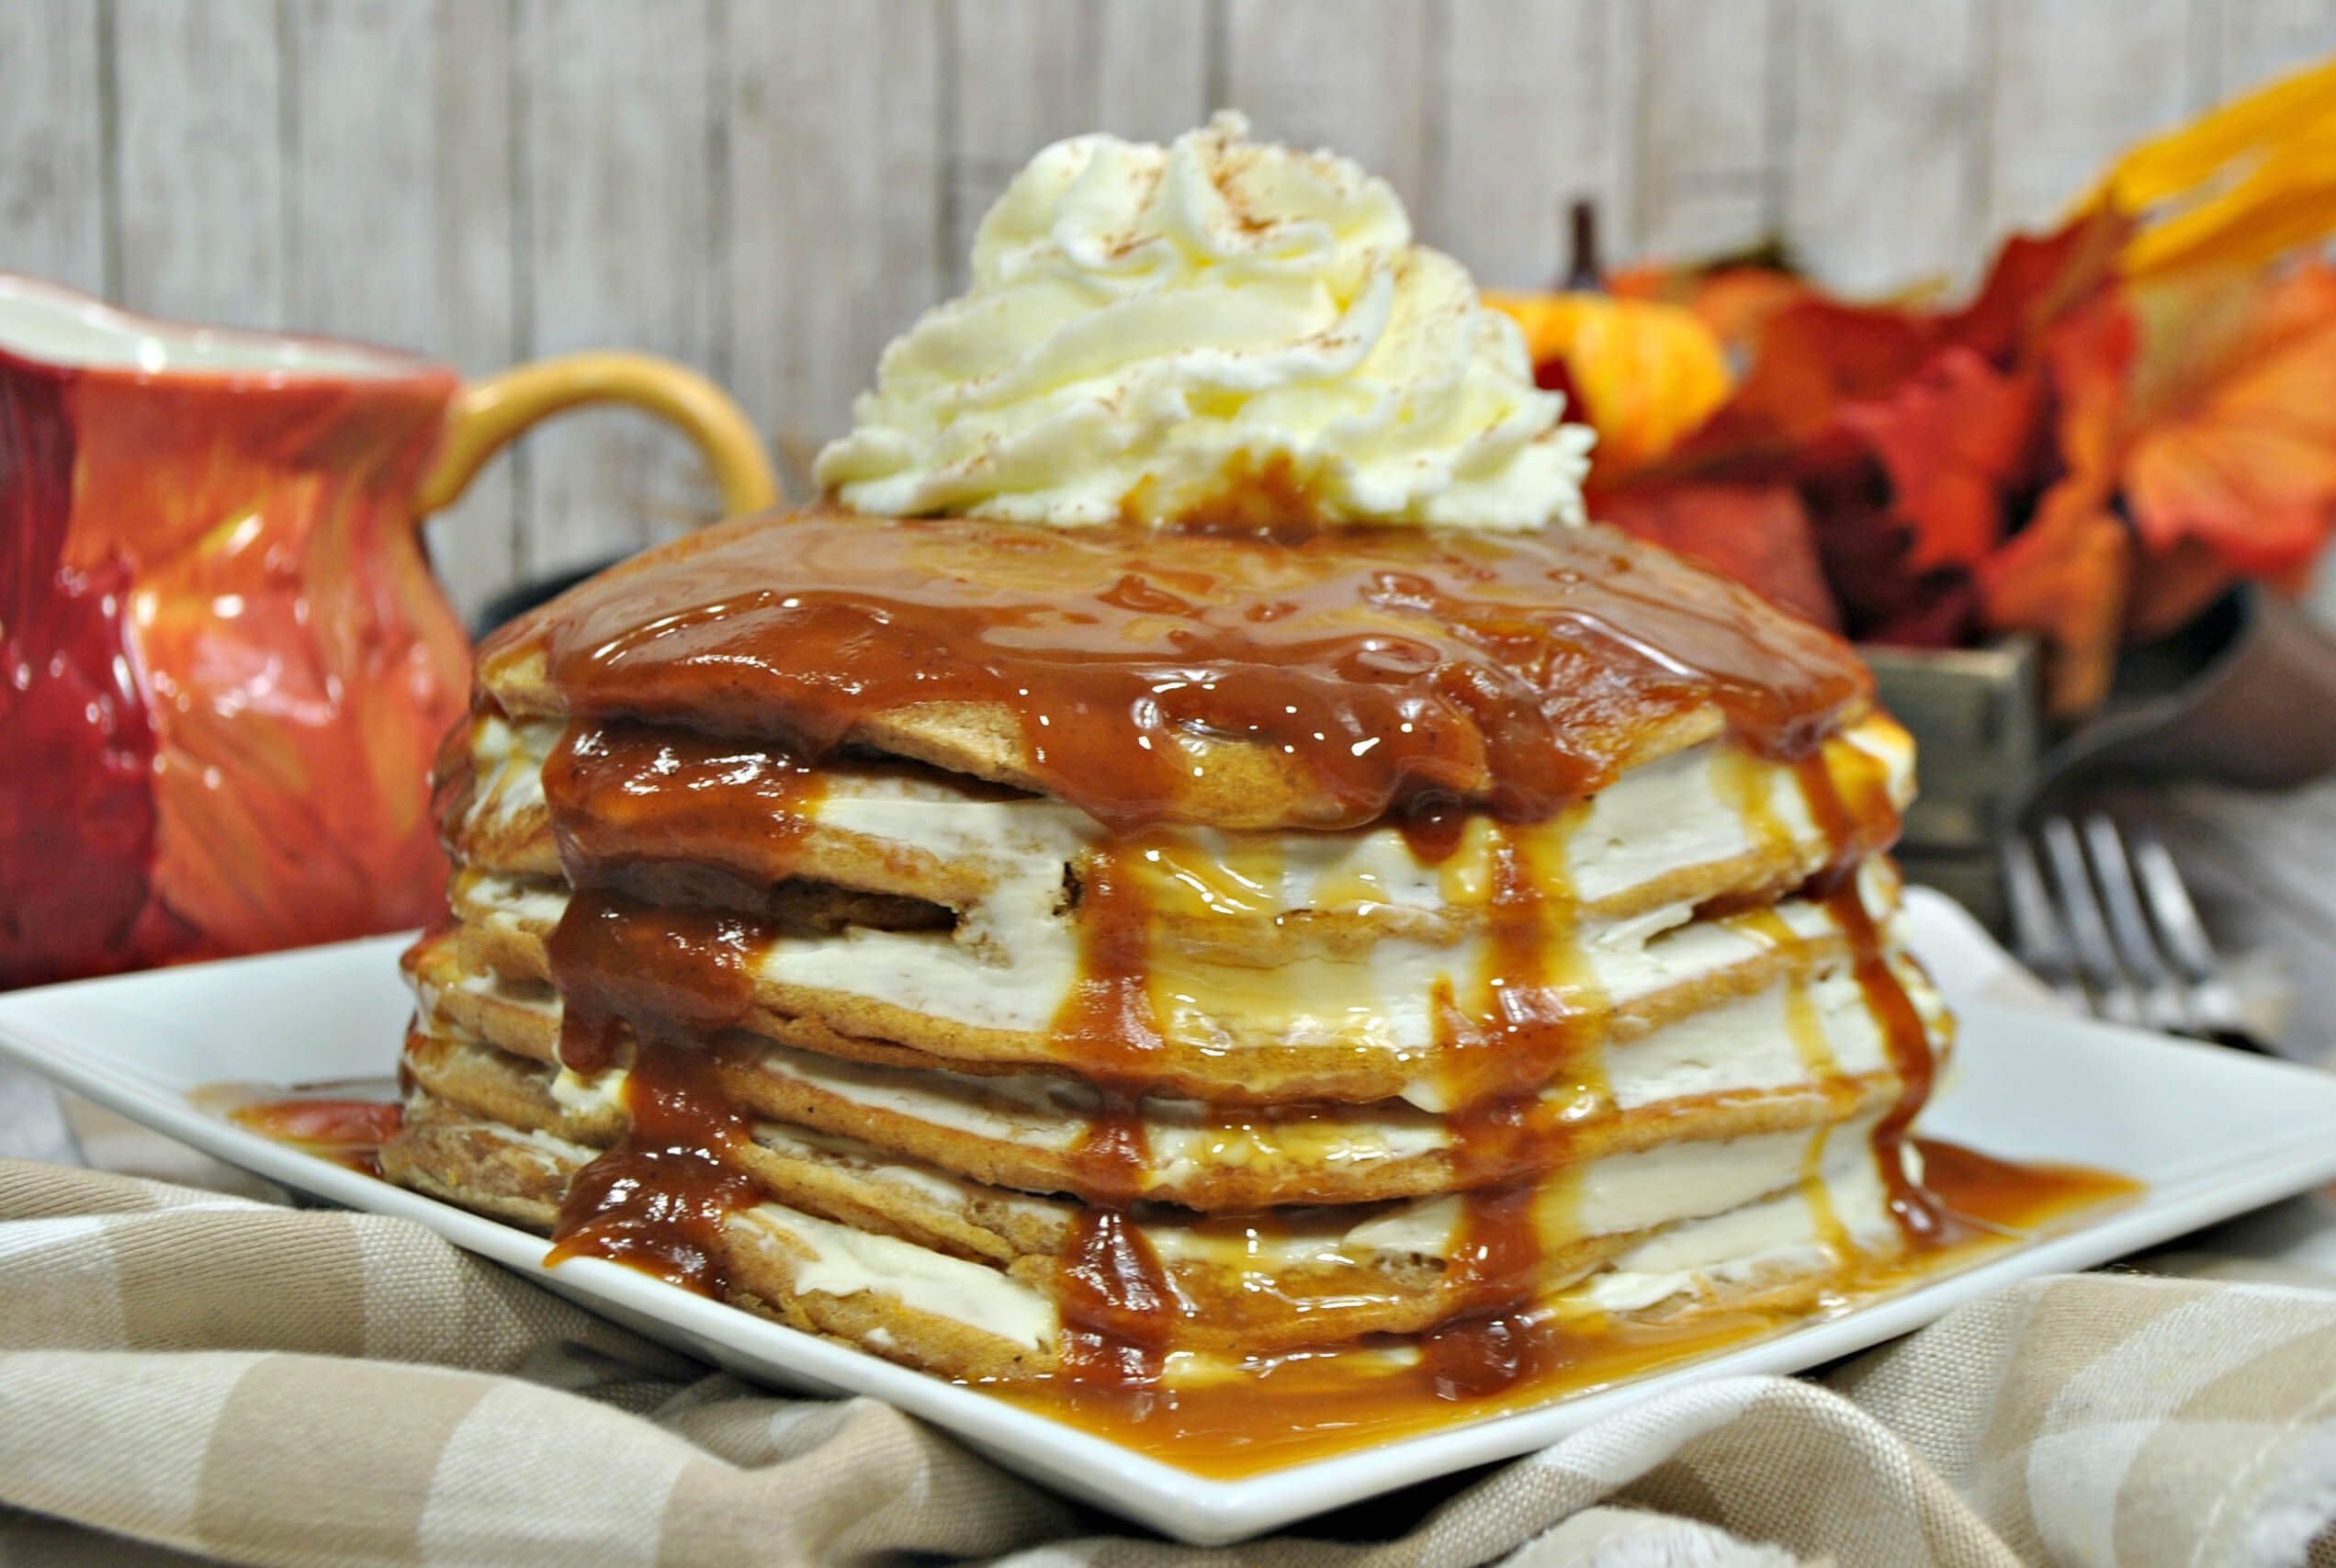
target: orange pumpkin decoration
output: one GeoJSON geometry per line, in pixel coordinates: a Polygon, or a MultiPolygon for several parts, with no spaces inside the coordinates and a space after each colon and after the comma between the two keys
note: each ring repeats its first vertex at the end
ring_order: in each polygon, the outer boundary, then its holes
{"type": "Polygon", "coordinates": [[[1544,384],[1556,384],[1571,392],[1569,415],[1592,425],[1599,438],[1593,454],[1592,485],[1609,486],[1665,455],[1724,401],[1733,383],[1722,346],[1709,326],[1691,310],[1669,303],[1585,291],[1545,294],[1485,293],[1484,302],[1518,321],[1544,384]],[[1562,366],[1562,378],[1546,373],[1562,366]]]}

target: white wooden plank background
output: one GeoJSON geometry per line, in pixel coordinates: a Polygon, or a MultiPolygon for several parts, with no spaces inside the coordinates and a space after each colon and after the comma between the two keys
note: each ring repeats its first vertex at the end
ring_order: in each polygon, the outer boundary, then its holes
{"type": "MultiPolygon", "coordinates": [[[[1608,262],[1781,240],[1836,286],[1874,292],[1972,267],[2005,227],[2050,220],[2119,143],[2336,46],[2336,0],[12,0],[0,4],[0,268],[48,275],[164,314],[373,337],[445,357],[475,375],[536,354],[614,344],[674,355],[730,384],[793,470],[843,423],[883,343],[962,278],[965,249],[986,205],[1038,144],[1090,128],[1159,139],[1232,104],[1280,138],[1338,146],[1390,177],[1425,234],[1500,286],[1536,284],[1558,267],[1563,200],[1596,198],[1608,262]]],[[[708,514],[714,502],[682,442],[634,415],[579,414],[531,438],[431,533],[442,572],[466,608],[513,577],[625,549],[708,514]]]]}
{"type": "MultiPolygon", "coordinates": [[[[524,99],[519,293],[523,351],[539,355],[618,345],[673,356],[720,378],[726,371],[717,254],[728,203],[717,203],[726,150],[716,64],[726,55],[727,12],[710,0],[523,0],[519,9],[519,84],[524,99]]],[[[529,437],[521,506],[520,562],[536,572],[566,568],[624,552],[703,520],[715,507],[699,468],[671,433],[631,410],[575,412],[529,437]]]]}
{"type": "Polygon", "coordinates": [[[292,120],[288,109],[279,11],[270,0],[139,0],[115,7],[110,18],[117,211],[110,225],[119,235],[112,282],[124,304],[162,316],[261,327],[288,322],[285,247],[288,218],[283,169],[292,120]]]}
{"type": "Polygon", "coordinates": [[[98,12],[80,0],[26,0],[0,8],[0,264],[97,292],[107,288],[106,223],[110,204],[100,85],[98,12]]]}

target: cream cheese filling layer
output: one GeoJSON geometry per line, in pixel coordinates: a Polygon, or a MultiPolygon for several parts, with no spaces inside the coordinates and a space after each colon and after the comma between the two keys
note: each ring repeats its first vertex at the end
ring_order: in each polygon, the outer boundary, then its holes
{"type": "MultiPolygon", "coordinates": [[[[1828,1158],[1821,1184],[1805,1181],[1784,1192],[1652,1235],[1587,1279],[1570,1295],[1583,1305],[1608,1314],[1637,1313],[1678,1298],[1724,1295],[1822,1271],[1839,1273],[1855,1260],[1840,1254],[1844,1242],[1857,1252],[1886,1257],[1903,1245],[1874,1157],[1836,1161],[1828,1158]]],[[[1835,1145],[1849,1137],[1845,1128],[1832,1134],[1835,1145]]]]}
{"type": "MultiPolygon", "coordinates": [[[[1839,1273],[1856,1261],[1844,1251],[1887,1256],[1901,1246],[1865,1122],[1819,1133],[1747,1139],[1681,1160],[1672,1149],[1624,1157],[1598,1199],[1619,1229],[1655,1231],[1604,1268],[1547,1298],[1560,1313],[1629,1314],[1670,1301],[1771,1284],[1788,1276],[1839,1273]],[[1772,1185],[1746,1197],[1738,1183],[1768,1179],[1772,1185]],[[1736,1190],[1714,1194],[1715,1179],[1736,1190]]],[[[1060,1322],[1049,1299],[993,1267],[955,1258],[915,1244],[824,1220],[776,1202],[764,1202],[732,1216],[731,1224],[784,1236],[794,1244],[796,1290],[842,1296],[866,1292],[1033,1348],[1051,1344],[1060,1322]]],[[[1360,1226],[1343,1247],[1281,1237],[1202,1237],[1149,1225],[1145,1234],[1164,1261],[1213,1263],[1253,1271],[1315,1262],[1338,1263],[1365,1252],[1360,1226]]],[[[1439,1201],[1421,1205],[1400,1250],[1417,1256],[1447,1257],[1453,1225],[1430,1223],[1439,1201]]],[[[1392,1239],[1397,1224],[1373,1221],[1392,1239]]]]}
{"type": "MultiPolygon", "coordinates": [[[[1629,771],[1569,818],[1507,830],[1532,864],[1558,868],[1573,898],[1592,907],[1619,902],[1684,872],[1732,863],[1779,840],[1805,863],[1823,859],[1827,844],[1791,768],[1762,760],[1725,739],[1689,747],[1629,771]]],[[[1169,824],[1142,834],[1130,863],[1158,914],[1186,919],[1415,911],[1426,915],[1482,908],[1490,897],[1495,844],[1492,823],[1480,816],[1448,858],[1426,862],[1393,826],[1349,833],[1235,833],[1169,824]]],[[[953,863],[975,862],[1007,919],[1034,904],[1050,912],[1059,901],[1065,871],[1106,840],[1102,829],[1078,810],[1045,797],[976,798],[931,776],[836,771],[805,813],[817,824],[953,863]]],[[[512,723],[489,716],[474,721],[473,753],[479,784],[467,822],[508,828],[544,806],[540,766],[562,731],[560,723],[512,723]]],[[[1912,739],[1890,718],[1875,713],[1834,741],[1834,768],[1878,767],[1889,797],[1902,809],[1914,792],[1912,739]]],[[[994,919],[981,906],[967,910],[966,940],[978,942],[994,919]]]]}
{"type": "MultiPolygon", "coordinates": [[[[1879,1112],[1828,1127],[1755,1134],[1731,1139],[1683,1142],[1597,1159],[1544,1179],[1534,1200],[1533,1217],[1544,1247],[1554,1249],[1588,1238],[1650,1231],[1710,1216],[1811,1183],[1812,1170],[1823,1190],[1878,1176],[1870,1136],[1879,1112]]],[[[1464,1236],[1465,1199],[1446,1195],[1388,1203],[1279,1210],[1273,1226],[1204,1225],[1143,1219],[1136,1226],[1162,1261],[1269,1277],[1307,1268],[1358,1268],[1451,1257],[1464,1236]]],[[[900,1190],[964,1218],[986,1204],[1066,1222],[1078,1206],[1067,1199],[1011,1192],[896,1159],[852,1139],[774,1124],[758,1126],[755,1140],[768,1149],[852,1169],[869,1181],[900,1190]]]]}
{"type": "Polygon", "coordinates": [[[1058,1326],[1056,1309],[1044,1295],[992,1268],[961,1259],[899,1239],[836,1224],[774,1202],[765,1202],[730,1215],[730,1226],[779,1236],[792,1243],[792,1283],[796,1292],[846,1296],[870,1292],[931,1315],[959,1323],[1027,1348],[1037,1348],[1052,1342],[1058,1326]]]}
{"type": "MultiPolygon", "coordinates": [[[[1388,938],[1354,959],[1313,955],[1270,970],[1206,964],[1179,954],[1155,954],[1148,984],[1163,1032],[1170,1041],[1220,1052],[1242,1049],[1241,1037],[1294,1046],[1327,1045],[1419,1056],[1424,1075],[1405,1088],[1403,1097],[1427,1111],[1448,1110],[1444,1087],[1425,1068],[1439,1038],[1438,995],[1472,998],[1495,959],[1487,938],[1437,944],[1388,938]],[[1236,1020],[1247,1032],[1238,1039],[1227,1028],[1236,1020]]],[[[995,942],[976,947],[948,932],[901,932],[856,928],[828,935],[788,936],[769,943],[750,961],[756,977],[770,984],[859,998],[971,1027],[1044,1033],[1081,974],[1077,929],[1054,913],[1051,890],[1042,910],[1033,900],[1015,915],[992,899],[995,942]]],[[[1691,905],[1676,905],[1631,919],[1584,922],[1555,969],[1619,1006],[1719,975],[1783,947],[1841,937],[1839,918],[1823,902],[1789,898],[1764,911],[1698,919],[1691,905]]],[[[505,921],[515,931],[556,924],[567,903],[564,890],[522,879],[483,875],[469,880],[459,913],[491,926],[505,921]]],[[[1895,874],[1877,859],[1861,864],[1854,886],[1892,953],[1903,945],[1895,874]]],[[[1689,1048],[1676,1055],[1676,1073],[1691,1076],[1700,1059],[1689,1048]]],[[[1901,964],[1902,980],[1920,984],[1911,965],[1901,964]]]]}
{"type": "MultiPolygon", "coordinates": [[[[1773,986],[1756,994],[1687,1016],[1602,1053],[1607,1094],[1623,1111],[1725,1094],[1786,1093],[1817,1089],[1834,1075],[1861,1076],[1889,1069],[1888,1044],[1855,977],[1839,971],[1773,986]]],[[[1153,1180],[1163,1185],[1249,1164],[1296,1168],[1360,1168],[1448,1150],[1455,1139],[1444,1117],[1408,1105],[1316,1106],[1297,1117],[1246,1113],[1168,1096],[1146,1096],[1135,1104],[1153,1180]]],[[[1037,1073],[988,1076],[870,1066],[773,1044],[761,1057],[760,1071],[853,1106],[1001,1144],[1067,1154],[1089,1137],[1100,1096],[1091,1086],[1066,1074],[1037,1073]]],[[[586,1078],[563,1068],[550,1085],[555,1100],[573,1111],[621,1109],[622,1068],[586,1078]]],[[[1942,1004],[1915,976],[1917,1006],[1935,1020],[1942,1004]]],[[[1561,1107],[1577,1097],[1570,1083],[1544,1091],[1544,1101],[1561,1107]]]]}

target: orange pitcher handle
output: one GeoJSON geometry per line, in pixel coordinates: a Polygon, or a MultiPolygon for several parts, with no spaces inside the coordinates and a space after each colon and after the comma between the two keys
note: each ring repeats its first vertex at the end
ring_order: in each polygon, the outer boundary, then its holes
{"type": "Polygon", "coordinates": [[[452,402],[441,447],[419,491],[419,511],[425,515],[454,502],[488,459],[533,423],[549,415],[584,403],[612,401],[629,404],[669,420],[692,438],[708,463],[728,516],[764,511],[778,503],[779,491],[765,446],[742,410],[710,379],[677,363],[645,354],[587,351],[521,366],[467,386],[452,402]]]}

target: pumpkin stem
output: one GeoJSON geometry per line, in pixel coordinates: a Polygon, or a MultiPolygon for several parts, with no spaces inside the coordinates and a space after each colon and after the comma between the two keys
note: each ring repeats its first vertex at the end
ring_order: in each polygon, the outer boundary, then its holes
{"type": "Polygon", "coordinates": [[[1586,197],[1573,198],[1567,209],[1570,236],[1569,259],[1559,288],[1567,291],[1602,291],[1603,284],[1599,254],[1596,203],[1586,197]]]}

